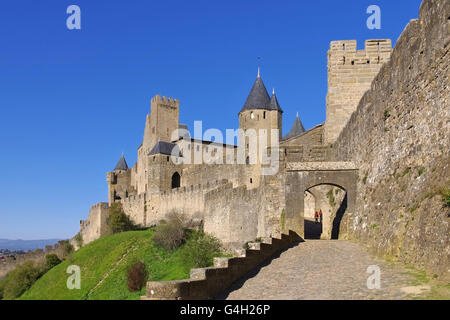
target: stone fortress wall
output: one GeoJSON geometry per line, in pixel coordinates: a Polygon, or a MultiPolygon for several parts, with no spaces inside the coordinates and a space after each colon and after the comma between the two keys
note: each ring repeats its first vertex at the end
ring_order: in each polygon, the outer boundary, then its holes
{"type": "Polygon", "coordinates": [[[61,260],[63,256],[63,251],[62,247],[58,242],[53,246],[46,246],[45,249],[46,250],[38,249],[32,251],[28,251],[23,254],[19,254],[14,257],[6,257],[0,261],[0,279],[2,279],[7,273],[11,271],[17,266],[27,261],[33,261],[40,264],[45,263],[45,256],[48,254],[56,254],[61,260]]]}
{"type": "Polygon", "coordinates": [[[421,5],[419,19],[410,22],[398,40],[389,62],[383,67],[358,105],[333,147],[336,160],[353,161],[359,168],[357,208],[350,230],[351,237],[366,244],[378,254],[389,256],[428,270],[433,274],[450,278],[448,268],[450,264],[450,209],[443,206],[439,188],[450,186],[450,104],[449,96],[450,1],[426,0],[421,5]]]}

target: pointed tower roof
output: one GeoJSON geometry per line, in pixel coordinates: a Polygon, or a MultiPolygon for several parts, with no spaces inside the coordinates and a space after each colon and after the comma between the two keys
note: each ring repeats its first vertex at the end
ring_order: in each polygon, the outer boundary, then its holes
{"type": "Polygon", "coordinates": [[[261,78],[259,68],[258,69],[258,74],[257,78],[254,83],[249,95],[241,111],[242,112],[246,110],[263,109],[270,109],[270,98],[268,93],[261,78]]]}
{"type": "Polygon", "coordinates": [[[306,131],[303,125],[300,120],[298,112],[297,115],[293,125],[291,129],[287,135],[283,137],[283,140],[287,140],[288,139],[299,135],[305,132],[306,131]]]}
{"type": "Polygon", "coordinates": [[[283,112],[280,106],[276,96],[275,94],[275,90],[273,89],[272,97],[270,101],[270,110],[279,110],[277,111],[283,112]]]}
{"type": "Polygon", "coordinates": [[[123,154],[122,155],[114,170],[114,171],[119,170],[128,170],[128,166],[123,154]]]}

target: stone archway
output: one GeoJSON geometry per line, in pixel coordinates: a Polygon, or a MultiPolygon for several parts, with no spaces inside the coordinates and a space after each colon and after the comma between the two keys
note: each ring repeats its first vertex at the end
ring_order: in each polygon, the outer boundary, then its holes
{"type": "Polygon", "coordinates": [[[304,231],[305,239],[322,239],[327,240],[334,239],[338,239],[339,235],[340,226],[345,208],[346,190],[334,185],[326,184],[320,184],[305,191],[304,206],[304,231]],[[316,221],[314,213],[321,213],[316,221]]]}
{"type": "Polygon", "coordinates": [[[340,188],[345,191],[345,195],[341,205],[342,207],[337,208],[335,216],[331,219],[330,226],[330,230],[326,230],[330,238],[338,238],[342,225],[342,220],[345,211],[345,215],[351,216],[355,210],[356,186],[358,171],[352,163],[346,162],[316,162],[314,163],[288,163],[287,167],[285,193],[286,201],[286,227],[294,231],[302,237],[305,238],[305,193],[315,187],[322,185],[328,185],[340,188]]]}
{"type": "Polygon", "coordinates": [[[179,173],[177,172],[176,172],[172,175],[171,182],[171,188],[174,189],[179,188],[181,185],[181,177],[179,173]]]}

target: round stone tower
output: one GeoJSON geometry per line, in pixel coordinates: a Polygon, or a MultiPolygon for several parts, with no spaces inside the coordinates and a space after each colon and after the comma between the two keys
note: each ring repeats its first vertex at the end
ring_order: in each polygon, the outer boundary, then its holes
{"type": "Polygon", "coordinates": [[[278,145],[281,138],[282,130],[282,111],[274,91],[270,97],[261,78],[259,68],[257,78],[242,109],[239,113],[239,128],[244,131],[244,137],[239,138],[239,146],[245,148],[245,158],[246,164],[255,165],[255,170],[248,179],[255,187],[259,184],[260,179],[259,174],[263,154],[269,155],[270,150],[267,150],[272,144],[272,130],[277,130],[277,141],[273,143],[278,145]]]}

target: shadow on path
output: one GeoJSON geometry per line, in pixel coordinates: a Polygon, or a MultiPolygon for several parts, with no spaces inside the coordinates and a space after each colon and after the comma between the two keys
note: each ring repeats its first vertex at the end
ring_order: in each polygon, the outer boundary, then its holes
{"type": "Polygon", "coordinates": [[[271,257],[248,273],[240,279],[238,280],[230,286],[231,287],[216,297],[215,300],[226,300],[230,293],[241,288],[243,288],[242,287],[246,281],[258,275],[258,274],[262,268],[268,265],[275,259],[279,258],[281,254],[288,250],[297,246],[304,241],[303,239],[299,238],[299,240],[295,242],[288,247],[282,250],[271,257]]]}
{"type": "Polygon", "coordinates": [[[322,232],[322,223],[317,222],[317,224],[314,220],[310,220],[306,218],[304,220],[304,231],[305,239],[314,239],[316,240],[320,239],[322,232]]]}

